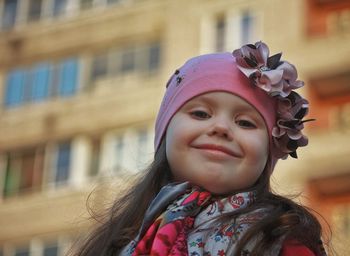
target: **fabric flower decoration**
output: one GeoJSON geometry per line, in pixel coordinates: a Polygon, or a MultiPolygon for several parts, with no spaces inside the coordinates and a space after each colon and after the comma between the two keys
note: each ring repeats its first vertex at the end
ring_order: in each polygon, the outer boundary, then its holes
{"type": "Polygon", "coordinates": [[[236,50],[232,53],[236,60],[237,66],[244,75],[249,78],[252,84],[262,89],[272,97],[277,99],[277,120],[276,125],[272,130],[273,143],[276,150],[274,149],[275,157],[285,159],[290,155],[293,159],[298,157],[296,151],[298,147],[306,146],[309,140],[301,132],[304,127],[303,123],[314,119],[302,120],[308,112],[308,101],[292,90],[298,89],[303,86],[304,82],[297,80],[297,71],[294,65],[286,61],[281,61],[282,54],[279,53],[269,57],[269,49],[267,45],[261,41],[254,44],[248,44],[236,50]]]}
{"type": "Polygon", "coordinates": [[[302,120],[308,112],[308,102],[298,94],[296,92],[292,92],[285,98],[280,98],[278,102],[278,117],[276,126],[272,130],[273,141],[275,145],[279,150],[277,157],[284,159],[289,155],[294,158],[297,158],[296,148],[300,147],[305,146],[309,143],[307,137],[302,134],[301,131],[304,127],[303,123],[313,119],[306,120],[302,120]]]}
{"type": "Polygon", "coordinates": [[[256,45],[250,44],[244,45],[243,47],[234,51],[233,55],[236,59],[239,68],[253,83],[255,85],[261,88],[272,96],[277,96],[286,97],[293,90],[303,86],[303,82],[298,80],[297,79],[297,71],[294,65],[293,65],[288,62],[279,60],[283,54],[279,53],[269,57],[269,49],[267,45],[261,41],[254,44],[256,45]]]}

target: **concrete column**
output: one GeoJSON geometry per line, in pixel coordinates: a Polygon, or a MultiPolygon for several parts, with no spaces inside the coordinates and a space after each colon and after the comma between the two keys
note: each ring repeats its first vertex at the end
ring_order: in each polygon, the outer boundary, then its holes
{"type": "Polygon", "coordinates": [[[35,239],[31,239],[30,244],[30,255],[41,256],[43,256],[43,244],[42,240],[41,240],[37,238],[33,238],[35,239]]]}
{"type": "Polygon", "coordinates": [[[65,10],[66,8],[65,16],[71,17],[77,15],[79,13],[80,9],[79,10],[80,1],[78,0],[70,0],[66,2],[66,6],[65,10]]]}
{"type": "Polygon", "coordinates": [[[200,47],[200,54],[204,54],[213,52],[215,48],[216,36],[215,25],[216,19],[215,21],[215,16],[212,14],[204,14],[206,15],[201,18],[200,25],[200,43],[199,41],[200,47]]]}
{"type": "Polygon", "coordinates": [[[78,136],[72,140],[71,149],[71,159],[70,174],[70,178],[69,183],[76,187],[82,187],[86,181],[88,174],[89,167],[90,161],[89,161],[91,154],[91,143],[87,137],[83,136],[78,136]]]}
{"type": "Polygon", "coordinates": [[[79,66],[80,68],[78,76],[78,86],[77,90],[80,91],[84,91],[90,89],[89,87],[90,85],[90,75],[92,67],[92,59],[90,55],[84,54],[86,55],[82,55],[79,59],[79,66]]]}
{"type": "Polygon", "coordinates": [[[115,139],[116,135],[112,132],[107,132],[109,133],[104,134],[101,140],[101,154],[99,170],[99,174],[103,176],[109,176],[112,172],[113,167],[114,163],[114,154],[115,150],[114,149],[115,143],[115,139]]]}
{"type": "Polygon", "coordinates": [[[226,17],[226,29],[225,33],[226,37],[225,48],[227,51],[231,51],[240,47],[241,47],[242,38],[241,37],[242,32],[241,21],[241,14],[239,10],[231,10],[227,12],[226,17]]]}
{"type": "Polygon", "coordinates": [[[15,25],[16,26],[26,25],[28,16],[29,4],[30,1],[18,1],[17,4],[17,13],[15,25]]]}
{"type": "Polygon", "coordinates": [[[46,188],[49,191],[54,189],[55,187],[55,181],[56,169],[55,165],[57,154],[55,154],[55,150],[56,150],[55,146],[53,142],[48,142],[46,145],[45,150],[44,161],[42,185],[45,191],[46,188]]]}
{"type": "Polygon", "coordinates": [[[43,0],[42,7],[42,15],[41,15],[43,19],[52,19],[53,15],[53,10],[54,0],[43,0]]]}
{"type": "Polygon", "coordinates": [[[124,146],[122,164],[122,171],[132,172],[136,172],[137,170],[137,163],[138,159],[137,158],[137,131],[136,133],[134,129],[129,129],[125,131],[124,142],[125,148],[124,146]]]}

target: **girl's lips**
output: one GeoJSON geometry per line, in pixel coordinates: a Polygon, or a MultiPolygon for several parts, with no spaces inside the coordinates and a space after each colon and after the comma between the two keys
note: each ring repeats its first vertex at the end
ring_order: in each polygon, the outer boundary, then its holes
{"type": "Polygon", "coordinates": [[[233,157],[237,158],[241,157],[240,155],[229,148],[226,147],[221,145],[209,144],[202,144],[194,146],[193,146],[194,148],[208,150],[217,151],[222,152],[233,157]]]}

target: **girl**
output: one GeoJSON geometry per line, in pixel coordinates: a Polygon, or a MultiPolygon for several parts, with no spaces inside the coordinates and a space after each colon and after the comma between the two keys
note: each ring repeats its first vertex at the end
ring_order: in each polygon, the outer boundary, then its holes
{"type": "Polygon", "coordinates": [[[104,222],[88,239],[76,255],[281,255],[325,255],[321,240],[321,227],[316,218],[303,207],[288,199],[270,192],[269,180],[277,160],[289,156],[297,158],[296,148],[307,145],[307,139],[301,132],[304,122],[310,120],[302,120],[308,111],[308,102],[293,90],[304,85],[297,78],[297,71],[292,64],[280,60],[281,53],[269,57],[269,50],[266,44],[258,42],[254,45],[246,45],[232,53],[218,53],[199,56],[188,60],[169,80],[156,122],[155,133],[155,154],[153,163],[128,193],[116,201],[104,222]]]}

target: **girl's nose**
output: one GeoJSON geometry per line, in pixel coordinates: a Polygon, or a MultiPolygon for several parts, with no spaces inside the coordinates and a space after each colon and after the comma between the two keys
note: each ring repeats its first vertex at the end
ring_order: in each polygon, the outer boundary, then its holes
{"type": "Polygon", "coordinates": [[[218,136],[223,137],[228,140],[233,140],[233,132],[231,127],[228,121],[227,120],[219,119],[215,119],[217,120],[213,120],[213,124],[212,127],[210,127],[208,134],[208,135],[212,136],[214,135],[218,136]]]}

